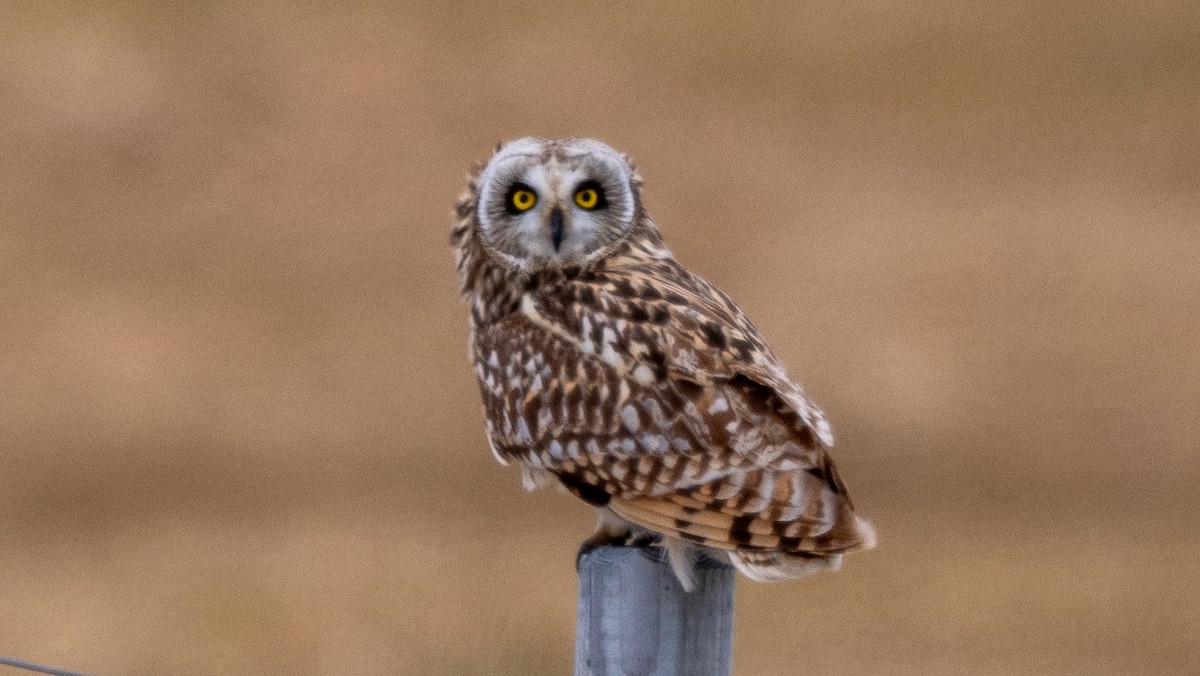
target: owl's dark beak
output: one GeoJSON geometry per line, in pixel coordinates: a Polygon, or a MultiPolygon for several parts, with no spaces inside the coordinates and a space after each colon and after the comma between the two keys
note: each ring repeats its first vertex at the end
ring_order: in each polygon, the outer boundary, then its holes
{"type": "Polygon", "coordinates": [[[556,207],[551,212],[549,225],[552,242],[555,250],[558,251],[564,238],[564,219],[562,211],[556,207]]]}

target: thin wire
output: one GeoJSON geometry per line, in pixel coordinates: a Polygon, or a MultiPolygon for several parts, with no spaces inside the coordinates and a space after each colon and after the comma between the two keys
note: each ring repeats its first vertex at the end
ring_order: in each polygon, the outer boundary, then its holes
{"type": "Polygon", "coordinates": [[[13,667],[46,674],[54,676],[88,676],[87,674],[40,665],[33,663],[6,657],[0,656],[0,665],[13,667]]]}

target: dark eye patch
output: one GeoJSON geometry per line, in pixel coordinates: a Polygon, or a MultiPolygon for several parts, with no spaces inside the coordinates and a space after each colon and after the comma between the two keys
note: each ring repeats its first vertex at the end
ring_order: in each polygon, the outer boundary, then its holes
{"type": "Polygon", "coordinates": [[[512,214],[517,214],[522,213],[522,210],[517,208],[513,199],[516,193],[524,191],[532,194],[536,196],[536,192],[530,185],[517,181],[511,184],[505,195],[504,202],[504,206],[507,213],[512,214]]]}
{"type": "Polygon", "coordinates": [[[605,208],[608,204],[603,186],[600,182],[593,179],[588,179],[578,184],[575,189],[574,194],[578,195],[581,191],[591,190],[595,191],[597,198],[596,204],[590,210],[597,210],[605,208]]]}

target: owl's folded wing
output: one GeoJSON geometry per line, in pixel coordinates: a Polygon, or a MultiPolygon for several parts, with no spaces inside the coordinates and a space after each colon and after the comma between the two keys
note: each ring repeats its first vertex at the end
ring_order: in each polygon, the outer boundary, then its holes
{"type": "Polygon", "coordinates": [[[476,343],[490,441],[497,457],[553,474],[576,495],[653,530],[726,550],[832,554],[869,545],[874,538],[867,523],[853,514],[852,504],[826,450],[828,428],[819,412],[788,379],[755,330],[728,299],[709,286],[706,298],[697,298],[696,282],[651,286],[632,277],[566,282],[552,291],[525,295],[517,312],[483,330],[476,343]]]}

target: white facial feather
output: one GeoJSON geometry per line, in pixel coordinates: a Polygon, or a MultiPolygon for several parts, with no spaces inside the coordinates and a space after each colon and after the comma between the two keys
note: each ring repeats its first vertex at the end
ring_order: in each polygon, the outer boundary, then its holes
{"type": "Polygon", "coordinates": [[[504,145],[488,163],[480,175],[477,211],[480,232],[491,252],[510,265],[523,269],[584,263],[600,255],[630,231],[636,209],[636,200],[631,185],[633,173],[628,163],[619,153],[602,143],[588,139],[553,141],[524,137],[504,145]],[[596,183],[604,201],[603,206],[592,211],[576,204],[575,195],[580,186],[590,182],[596,183]],[[526,211],[515,212],[506,202],[517,184],[525,186],[536,195],[536,203],[526,211]],[[556,246],[550,229],[551,215],[556,209],[563,215],[562,240],[556,246]]]}

